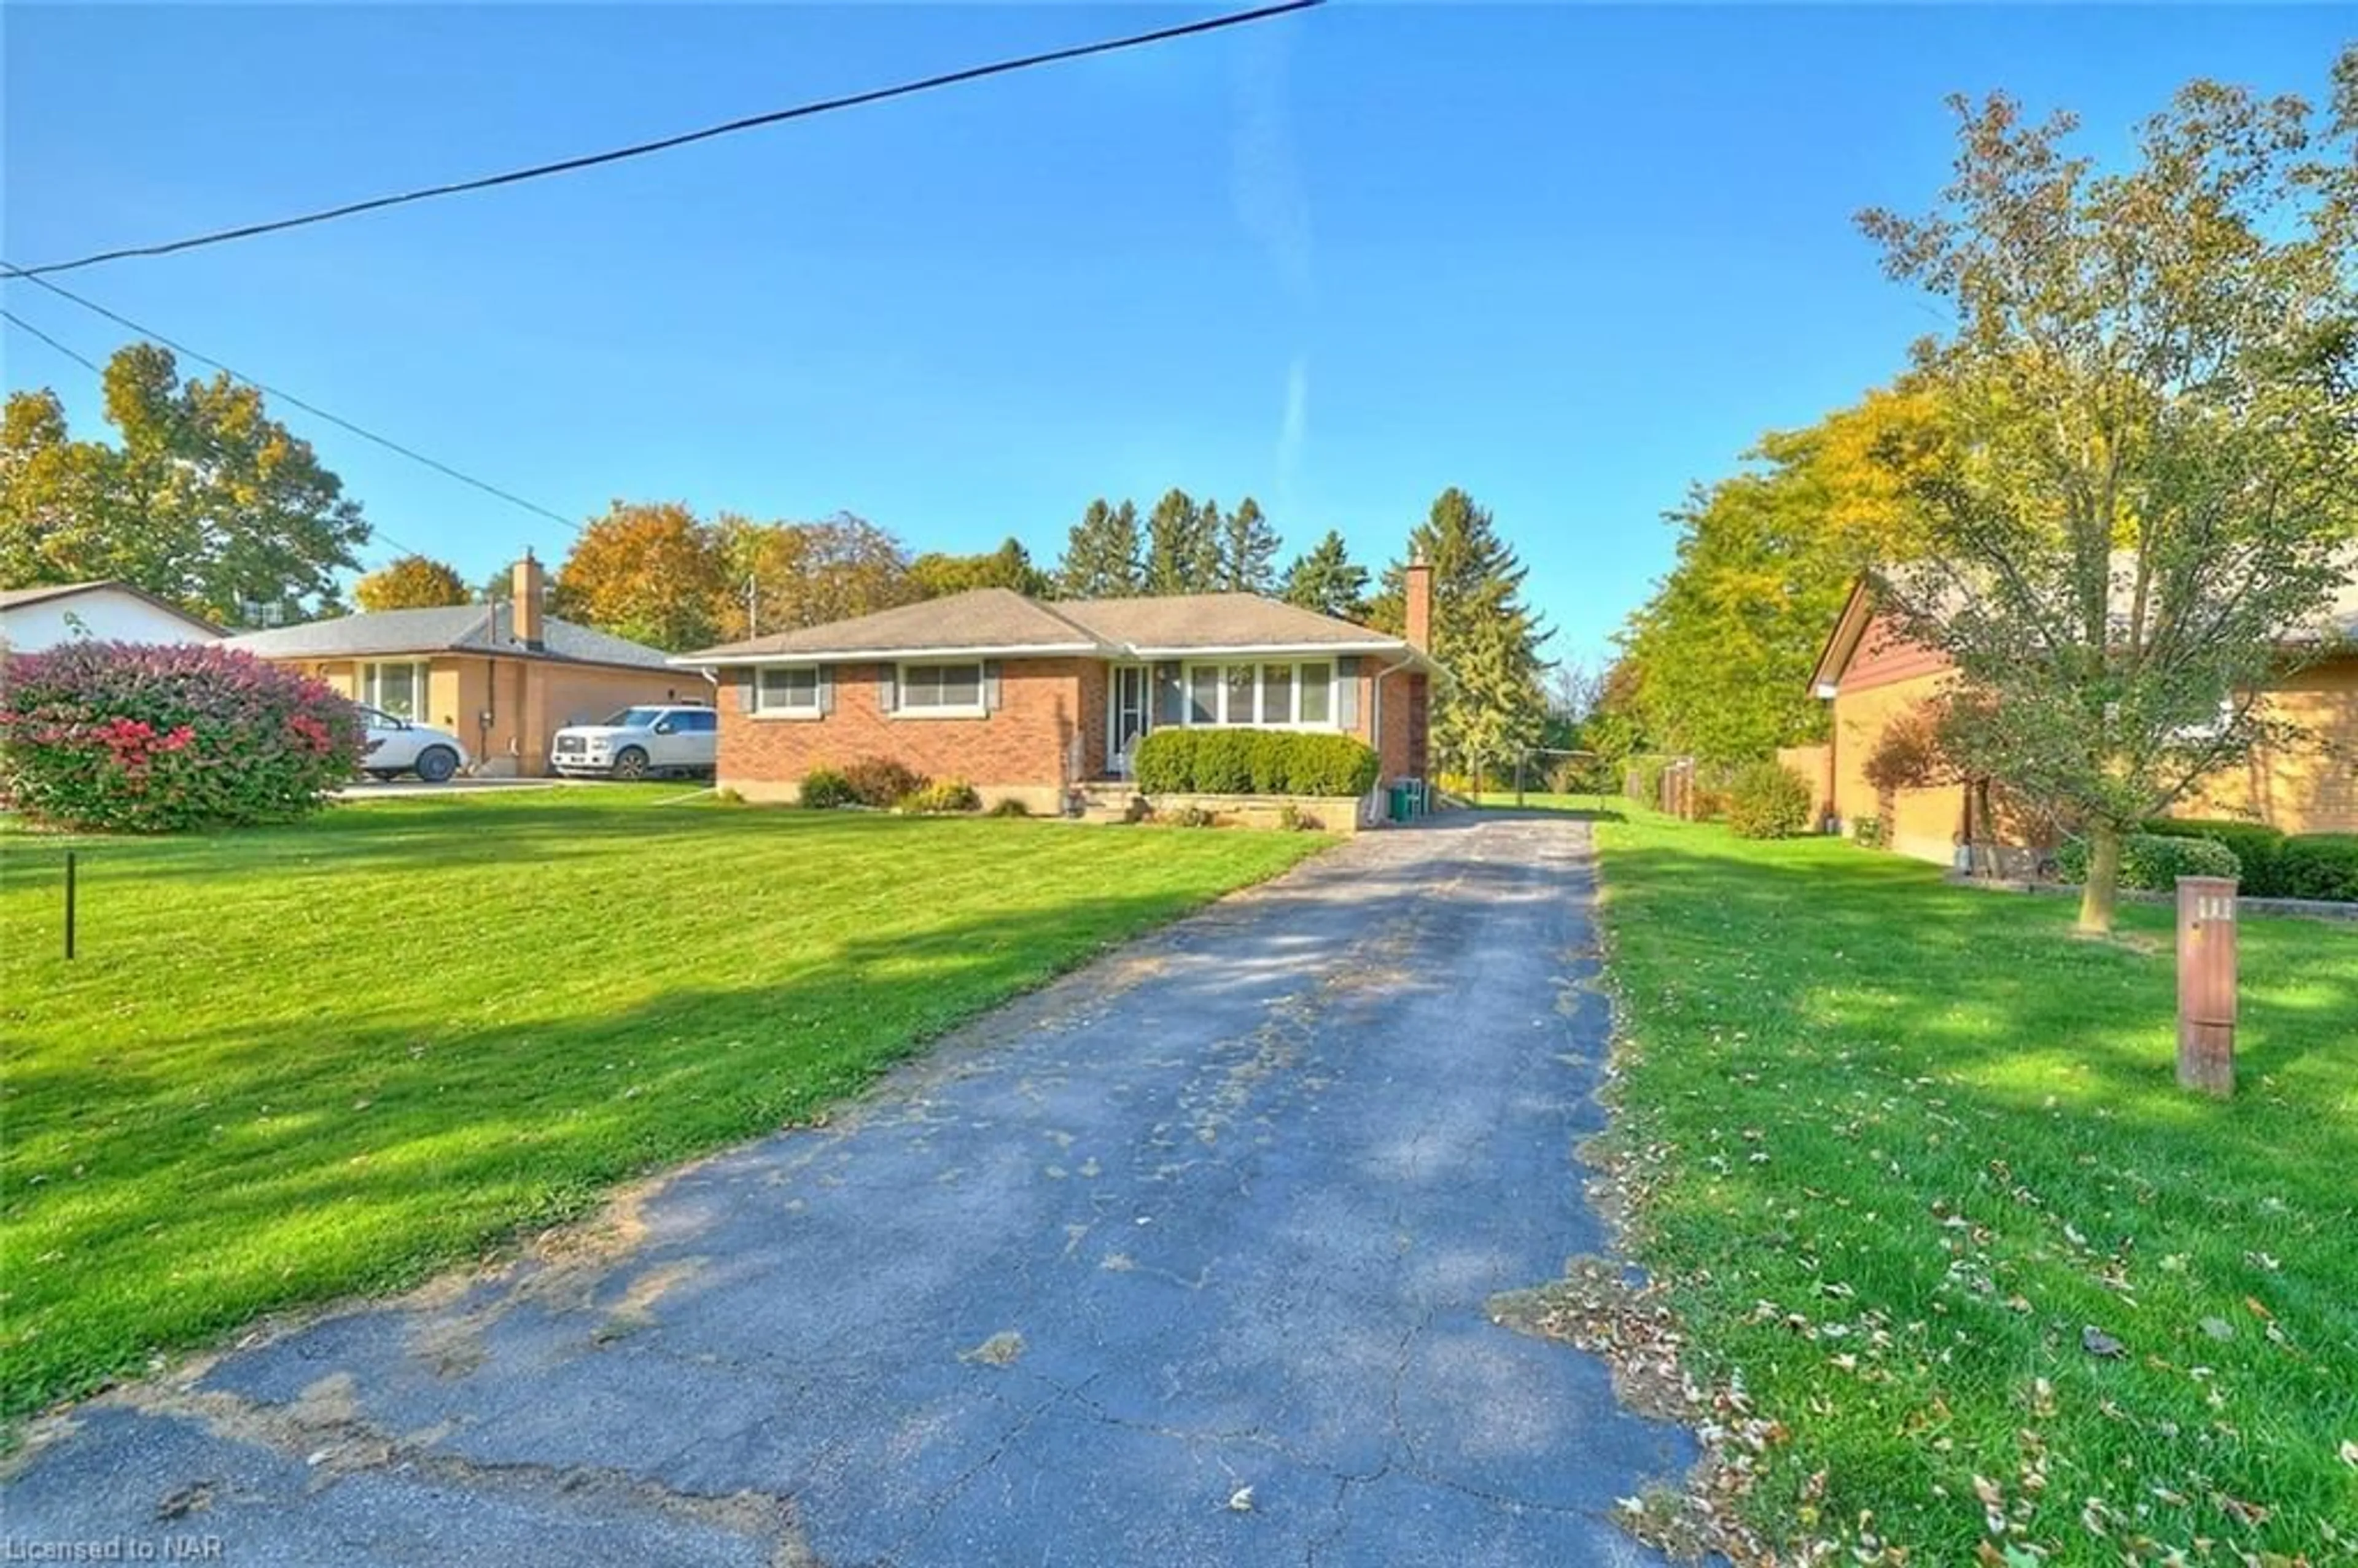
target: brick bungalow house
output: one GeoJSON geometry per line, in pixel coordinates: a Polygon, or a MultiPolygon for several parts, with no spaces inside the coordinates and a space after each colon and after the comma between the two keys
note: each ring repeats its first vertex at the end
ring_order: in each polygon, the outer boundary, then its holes
{"type": "MultiPolygon", "coordinates": [[[[1832,706],[1831,733],[1824,746],[1788,749],[1779,758],[1814,781],[1823,811],[1837,818],[1846,833],[1860,817],[1884,817],[1885,841],[1901,854],[1949,864],[1968,827],[1969,793],[1963,784],[1906,790],[1883,802],[1865,775],[1866,762],[1894,719],[1942,690],[1954,677],[1946,655],[1907,640],[1889,615],[1877,610],[1867,583],[1855,583],[1812,672],[1812,691],[1832,706]]],[[[2358,832],[2358,570],[2353,570],[2319,625],[2287,640],[2327,643],[2326,654],[2285,676],[2264,697],[2265,712],[2300,726],[2311,738],[2307,744],[2257,751],[2245,767],[2216,776],[2172,814],[2190,817],[2232,817],[2263,822],[2288,833],[2358,832]]],[[[2002,839],[2023,836],[2000,820],[2002,839]]]]}
{"type": "Polygon", "coordinates": [[[969,782],[989,806],[1011,797],[1042,815],[1064,811],[1079,787],[1126,780],[1136,741],[1157,726],[1176,725],[1327,730],[1357,736],[1379,752],[1382,783],[1425,775],[1431,568],[1415,563],[1407,569],[1404,638],[1247,593],[1040,601],[1004,589],[986,589],[683,654],[673,663],[710,671],[721,686],[717,784],[755,800],[793,800],[808,771],[871,756],[892,757],[925,776],[969,782]]]}
{"type": "Polygon", "coordinates": [[[568,724],[594,722],[631,704],[710,700],[708,683],[673,666],[661,650],[546,615],[543,567],[528,553],[514,568],[510,600],[362,613],[233,636],[226,644],[319,677],[346,697],[399,718],[437,726],[460,739],[486,775],[545,775],[553,732],[568,724]]]}

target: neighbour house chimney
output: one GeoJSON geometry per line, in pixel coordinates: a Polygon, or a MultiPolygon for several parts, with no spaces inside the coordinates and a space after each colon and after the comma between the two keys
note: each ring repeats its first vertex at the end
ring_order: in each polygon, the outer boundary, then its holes
{"type": "Polygon", "coordinates": [[[1404,638],[1411,645],[1421,652],[1430,652],[1433,568],[1419,549],[1413,552],[1404,569],[1404,638]]]}
{"type": "Polygon", "coordinates": [[[528,547],[524,557],[514,566],[512,582],[512,619],[514,638],[527,647],[537,651],[543,644],[543,612],[546,587],[542,567],[528,547]]]}

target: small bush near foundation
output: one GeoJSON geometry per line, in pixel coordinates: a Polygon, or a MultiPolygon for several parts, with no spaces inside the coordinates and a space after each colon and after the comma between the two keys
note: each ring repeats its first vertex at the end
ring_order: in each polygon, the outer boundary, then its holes
{"type": "Polygon", "coordinates": [[[858,804],[878,808],[891,807],[926,785],[926,778],[894,759],[871,756],[852,762],[841,773],[858,804]]]}
{"type": "Polygon", "coordinates": [[[815,809],[829,809],[855,804],[857,796],[849,782],[840,770],[822,767],[813,770],[805,776],[800,788],[799,800],[802,806],[815,809]]]}
{"type": "Polygon", "coordinates": [[[2240,892],[2254,896],[2296,896],[2287,892],[2280,863],[2288,838],[2276,828],[2247,821],[2163,818],[2147,821],[2143,831],[2166,837],[2212,838],[2233,849],[2242,868],[2240,892]]]}
{"type": "Polygon", "coordinates": [[[897,804],[900,810],[914,814],[953,814],[976,812],[980,809],[980,798],[973,786],[960,780],[943,780],[927,783],[901,798],[897,804]]]}
{"type": "Polygon", "coordinates": [[[989,808],[988,816],[1001,818],[1025,817],[1030,815],[1029,809],[1022,799],[1013,796],[1007,796],[1000,799],[989,808]]]}
{"type": "Polygon", "coordinates": [[[1884,828],[1882,819],[1876,816],[1862,816],[1853,819],[1851,826],[1853,839],[1863,847],[1878,848],[1884,844],[1884,828]]]}

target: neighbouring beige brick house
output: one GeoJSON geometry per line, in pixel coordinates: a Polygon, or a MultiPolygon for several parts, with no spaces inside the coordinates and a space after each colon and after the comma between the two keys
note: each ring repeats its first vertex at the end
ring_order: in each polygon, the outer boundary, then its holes
{"type": "Polygon", "coordinates": [[[1424,776],[1431,661],[1424,651],[1431,610],[1431,568],[1415,562],[1407,570],[1404,636],[1395,636],[1249,593],[1039,602],[1005,589],[985,589],[680,655],[675,664],[712,671],[722,687],[716,784],[755,800],[793,800],[808,772],[875,755],[895,759],[923,775],[969,782],[988,804],[1013,798],[1038,814],[1066,810],[1078,788],[1120,786],[1136,743],[1154,728],[1175,725],[1320,730],[1355,735],[1378,752],[1381,783],[1424,776]]]}
{"type": "Polygon", "coordinates": [[[444,729],[461,741],[481,773],[495,775],[544,776],[554,731],[565,725],[597,721],[631,704],[710,700],[710,684],[691,672],[674,667],[663,651],[546,615],[542,566],[529,555],[514,568],[512,599],[490,603],[363,613],[239,635],[226,644],[318,676],[348,697],[387,713],[444,729]]]}
{"type": "MultiPolygon", "coordinates": [[[[1891,720],[1943,690],[1956,676],[1945,655],[1906,639],[1863,581],[1855,586],[1812,672],[1812,691],[1831,705],[1830,738],[1823,748],[1795,749],[1779,756],[1812,781],[1846,832],[1862,817],[1881,818],[1887,844],[1917,859],[1950,863],[1969,828],[1970,792],[1962,784],[1903,790],[1883,800],[1866,776],[1866,763],[1891,720]]],[[[2324,641],[2323,655],[2291,670],[2264,696],[2265,711],[2300,726],[2309,738],[2301,744],[2262,749],[2244,769],[2216,776],[2172,814],[2190,817],[2231,816],[2266,823],[2288,833],[2358,832],[2358,572],[2353,572],[2326,612],[2322,625],[2289,636],[2288,642],[2324,641]]],[[[1999,840],[2019,841],[2038,836],[2007,820],[2000,810],[1999,840]]]]}

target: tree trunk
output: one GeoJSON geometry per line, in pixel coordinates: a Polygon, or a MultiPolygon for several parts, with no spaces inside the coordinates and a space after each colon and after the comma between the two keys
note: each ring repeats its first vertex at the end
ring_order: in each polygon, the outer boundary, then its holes
{"type": "Polygon", "coordinates": [[[2090,856],[2077,929],[2084,934],[2109,935],[2114,927],[2121,850],[2120,832],[2117,825],[2105,820],[2090,824],[2090,856]]]}

